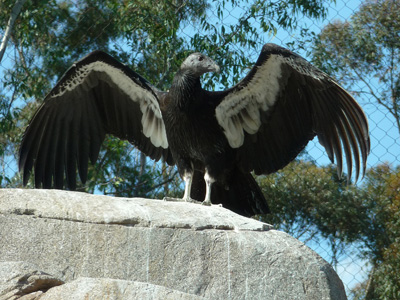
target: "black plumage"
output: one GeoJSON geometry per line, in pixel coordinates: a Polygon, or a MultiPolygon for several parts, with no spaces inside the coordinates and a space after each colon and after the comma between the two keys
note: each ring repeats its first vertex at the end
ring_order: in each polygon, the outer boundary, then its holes
{"type": "Polygon", "coordinates": [[[23,180],[25,185],[34,166],[36,187],[62,189],[65,175],[68,187],[73,190],[76,186],[76,169],[84,183],[87,178],[88,161],[95,162],[106,134],[111,134],[129,141],[154,160],[165,159],[168,164],[176,164],[185,184],[184,200],[202,200],[206,203],[220,204],[245,216],[269,212],[267,202],[250,172],[265,174],[275,172],[291,162],[316,134],[332,162],[336,159],[339,174],[342,174],[342,148],[346,157],[348,176],[352,175],[352,165],[356,168],[355,178],[365,171],[370,145],[367,120],[362,110],[353,98],[330,77],[293,52],[273,44],[265,44],[256,63],[247,76],[232,88],[218,92],[203,90],[199,77],[206,72],[219,72],[219,67],[211,59],[200,53],[193,53],[184,61],[176,74],[168,92],[160,91],[139,75],[104,52],[95,51],[73,65],[65,74],[46,98],[26,129],[20,149],[19,167],[23,174],[23,180]]]}

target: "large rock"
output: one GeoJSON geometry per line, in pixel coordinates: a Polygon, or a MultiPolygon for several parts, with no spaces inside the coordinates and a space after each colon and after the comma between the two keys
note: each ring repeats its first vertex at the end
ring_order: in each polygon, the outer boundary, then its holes
{"type": "Polygon", "coordinates": [[[62,285],[64,282],[54,276],[38,270],[36,266],[22,262],[0,262],[0,300],[17,299],[21,298],[22,296],[29,295],[35,297],[42,294],[49,289],[56,286],[62,285]]]}
{"type": "Polygon", "coordinates": [[[129,291],[129,298],[115,296],[109,299],[142,299],[140,290],[151,291],[152,299],[168,299],[164,296],[176,291],[175,299],[185,299],[190,294],[193,298],[224,299],[346,299],[342,283],[330,265],[302,243],[286,234],[272,229],[269,225],[244,217],[218,206],[209,207],[196,204],[155,200],[117,198],[73,192],[49,190],[0,189],[0,261],[21,261],[34,264],[41,271],[67,283],[44,291],[42,297],[55,293],[49,298],[39,299],[68,299],[54,297],[72,290],[86,292],[93,295],[107,291],[109,287],[118,294],[122,291],[129,291]]]}
{"type": "Polygon", "coordinates": [[[0,300],[33,300],[37,299],[44,300],[84,300],[88,299],[92,300],[115,299],[152,299],[175,300],[200,300],[205,298],[174,290],[164,287],[146,283],[104,278],[85,278],[81,277],[76,280],[66,283],[53,276],[39,270],[35,265],[22,262],[0,262],[0,300]]]}
{"type": "Polygon", "coordinates": [[[153,299],[172,300],[201,300],[205,298],[191,294],[189,294],[174,290],[168,288],[147,283],[129,281],[116,279],[102,278],[78,278],[78,279],[60,286],[51,289],[42,296],[41,295],[40,300],[84,300],[88,299],[93,300],[116,299],[144,299],[149,300],[153,299]]]}

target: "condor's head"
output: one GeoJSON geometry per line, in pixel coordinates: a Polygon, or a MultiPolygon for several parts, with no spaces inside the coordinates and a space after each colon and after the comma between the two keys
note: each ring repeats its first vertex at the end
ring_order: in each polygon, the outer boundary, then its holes
{"type": "Polygon", "coordinates": [[[205,55],[201,53],[195,52],[197,53],[193,53],[187,57],[181,65],[180,70],[185,73],[190,73],[195,76],[199,77],[205,73],[210,72],[219,72],[220,68],[212,59],[205,55]]]}

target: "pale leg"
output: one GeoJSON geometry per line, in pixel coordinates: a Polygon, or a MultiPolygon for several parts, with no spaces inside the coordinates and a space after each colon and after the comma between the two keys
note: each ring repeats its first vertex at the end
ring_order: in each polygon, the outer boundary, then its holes
{"type": "Polygon", "coordinates": [[[192,183],[193,177],[193,173],[189,172],[185,172],[183,179],[184,179],[185,183],[185,190],[184,195],[182,200],[183,200],[186,202],[192,202],[191,198],[190,197],[192,183]]]}
{"type": "Polygon", "coordinates": [[[206,172],[204,178],[206,185],[206,193],[205,198],[202,204],[205,205],[212,205],[211,200],[211,191],[212,185],[215,181],[215,179],[210,176],[206,169],[206,172]]]}
{"type": "Polygon", "coordinates": [[[193,173],[188,171],[185,171],[183,178],[185,182],[185,188],[184,195],[182,199],[178,198],[164,197],[164,201],[182,201],[194,203],[201,203],[191,198],[190,199],[191,190],[193,178],[193,173]]]}

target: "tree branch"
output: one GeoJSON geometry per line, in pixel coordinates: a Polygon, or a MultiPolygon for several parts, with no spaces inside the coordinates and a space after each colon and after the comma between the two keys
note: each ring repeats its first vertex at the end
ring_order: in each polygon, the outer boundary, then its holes
{"type": "Polygon", "coordinates": [[[394,114],[394,113],[391,108],[391,107],[386,104],[381,100],[379,96],[374,93],[374,90],[366,79],[358,72],[357,72],[355,68],[352,68],[352,69],[357,76],[358,76],[359,80],[365,84],[368,88],[370,91],[369,93],[375,98],[377,102],[383,106],[392,114],[394,114]]]}
{"type": "Polygon", "coordinates": [[[397,102],[397,94],[395,85],[395,80],[393,72],[394,67],[395,55],[395,51],[392,46],[390,50],[391,52],[391,62],[389,70],[390,70],[390,76],[391,94],[391,98],[393,110],[393,116],[395,117],[397,126],[400,135],[400,119],[397,102]]]}

